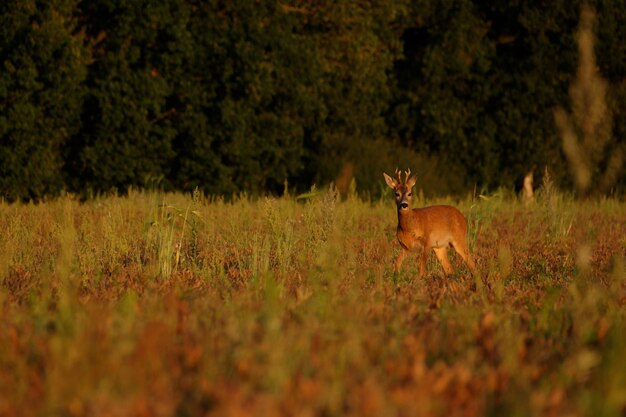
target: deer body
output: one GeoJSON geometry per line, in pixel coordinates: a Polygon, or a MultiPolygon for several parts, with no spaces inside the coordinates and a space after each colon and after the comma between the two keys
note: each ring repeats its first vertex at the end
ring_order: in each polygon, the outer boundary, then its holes
{"type": "Polygon", "coordinates": [[[448,247],[454,248],[474,274],[475,266],[470,256],[467,241],[467,222],[465,217],[459,210],[452,206],[442,205],[411,209],[410,204],[411,190],[416,181],[415,177],[409,178],[410,170],[406,172],[405,182],[402,183],[399,171],[396,171],[398,181],[384,173],[386,182],[395,192],[398,214],[397,238],[401,246],[401,251],[395,262],[395,271],[399,272],[403,261],[408,252],[416,247],[422,247],[423,251],[420,260],[420,275],[424,275],[428,256],[432,248],[441,263],[445,274],[450,274],[453,270],[447,256],[448,247]]]}

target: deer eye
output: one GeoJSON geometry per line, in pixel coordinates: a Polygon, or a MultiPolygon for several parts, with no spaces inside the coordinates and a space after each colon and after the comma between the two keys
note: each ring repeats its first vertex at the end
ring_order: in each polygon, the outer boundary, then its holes
{"type": "Polygon", "coordinates": [[[412,195],[412,193],[410,192],[407,194],[410,198],[412,195]]]}
{"type": "Polygon", "coordinates": [[[396,197],[400,197],[400,193],[398,192],[396,192],[395,195],[396,197]]]}

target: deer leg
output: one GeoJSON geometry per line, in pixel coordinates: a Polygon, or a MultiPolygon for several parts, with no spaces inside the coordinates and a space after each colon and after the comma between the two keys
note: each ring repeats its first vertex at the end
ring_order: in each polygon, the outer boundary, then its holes
{"type": "Polygon", "coordinates": [[[435,253],[443,268],[444,273],[444,277],[445,276],[452,273],[453,269],[448,259],[447,252],[447,247],[445,246],[443,247],[435,248],[433,249],[435,253]]]}
{"type": "Polygon", "coordinates": [[[403,247],[401,247],[401,249],[400,253],[395,261],[394,272],[400,272],[400,269],[403,261],[408,251],[403,247]]]}
{"type": "Polygon", "coordinates": [[[426,265],[428,257],[430,251],[430,247],[425,245],[423,248],[423,251],[421,255],[419,266],[420,276],[424,277],[426,270],[426,265]]]}
{"type": "Polygon", "coordinates": [[[456,252],[459,254],[470,270],[472,274],[476,275],[476,268],[475,264],[470,255],[466,242],[462,242],[460,245],[458,242],[452,243],[452,245],[456,252]]]}

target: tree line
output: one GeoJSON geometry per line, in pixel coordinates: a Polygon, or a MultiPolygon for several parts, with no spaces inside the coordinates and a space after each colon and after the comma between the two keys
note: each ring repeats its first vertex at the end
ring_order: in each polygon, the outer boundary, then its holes
{"type": "MultiPolygon", "coordinates": [[[[410,166],[419,177],[418,187],[429,193],[456,193],[475,187],[511,187],[526,171],[550,169],[551,177],[566,188],[573,184],[554,117],[555,108],[571,109],[569,89],[576,75],[578,56],[575,36],[582,5],[581,1],[395,0],[254,1],[250,0],[5,0],[0,6],[0,196],[9,201],[49,198],[66,191],[85,196],[133,187],[159,186],[167,190],[200,190],[210,194],[282,192],[285,186],[300,189],[354,175],[359,189],[376,195],[382,188],[381,171],[410,166]]],[[[607,108],[613,116],[605,158],[598,158],[598,170],[626,140],[626,32],[626,3],[618,0],[594,1],[597,68],[608,86],[607,108]]],[[[626,174],[619,172],[610,190],[620,192],[626,187],[626,174]]]]}

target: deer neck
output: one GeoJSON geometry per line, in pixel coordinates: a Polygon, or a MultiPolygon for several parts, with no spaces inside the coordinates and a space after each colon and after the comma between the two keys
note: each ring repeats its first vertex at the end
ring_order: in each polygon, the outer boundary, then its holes
{"type": "Polygon", "coordinates": [[[413,216],[413,209],[408,209],[404,210],[398,209],[398,228],[404,230],[409,230],[412,228],[412,224],[415,222],[415,216],[413,216]]]}

